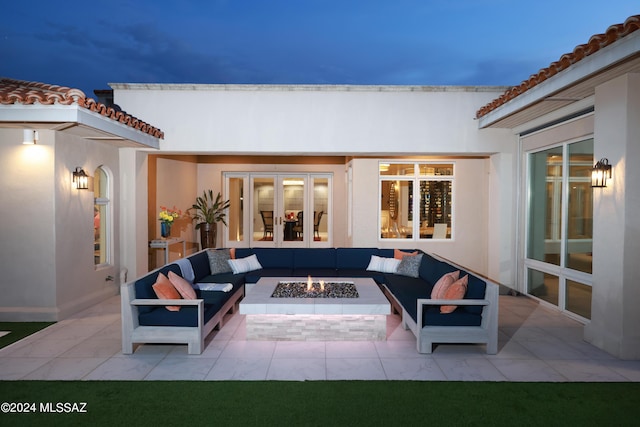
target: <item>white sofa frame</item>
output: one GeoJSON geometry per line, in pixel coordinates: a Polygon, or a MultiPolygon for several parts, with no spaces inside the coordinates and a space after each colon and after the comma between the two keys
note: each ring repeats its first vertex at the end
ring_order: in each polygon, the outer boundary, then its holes
{"type": "Polygon", "coordinates": [[[122,326],[122,354],[133,354],[135,344],[150,343],[164,343],[187,344],[188,348],[188,354],[201,354],[204,349],[204,341],[211,331],[218,327],[222,327],[224,316],[228,313],[233,313],[237,311],[239,301],[244,293],[244,287],[235,291],[231,297],[223,306],[208,322],[204,323],[204,299],[198,299],[191,300],[185,299],[136,299],[135,294],[135,280],[121,286],[122,326]],[[198,314],[198,325],[193,327],[173,326],[144,326],[139,324],[138,315],[140,306],[168,306],[166,305],[187,306],[197,306],[198,314]]]}
{"type": "MultiPolygon", "coordinates": [[[[476,274],[472,274],[485,281],[485,299],[466,299],[454,300],[432,299],[417,299],[417,322],[415,322],[396,298],[396,302],[402,309],[402,327],[411,331],[417,339],[417,352],[429,354],[433,352],[433,344],[444,343],[471,343],[486,344],[486,354],[497,354],[498,344],[499,285],[476,274]],[[456,305],[483,306],[481,324],[477,326],[425,326],[419,329],[418,324],[422,324],[424,307],[430,305],[456,305]]],[[[443,258],[434,255],[434,257],[463,270],[464,268],[443,258]]]]}

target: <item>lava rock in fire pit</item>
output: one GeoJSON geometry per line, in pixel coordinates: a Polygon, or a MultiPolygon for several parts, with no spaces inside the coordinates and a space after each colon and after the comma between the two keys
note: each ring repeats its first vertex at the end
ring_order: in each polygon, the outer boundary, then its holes
{"type": "Polygon", "coordinates": [[[356,288],[354,282],[325,282],[323,290],[320,282],[312,282],[310,287],[308,282],[296,281],[289,281],[285,282],[279,282],[274,291],[271,297],[276,298],[358,298],[359,296],[356,288]]]}

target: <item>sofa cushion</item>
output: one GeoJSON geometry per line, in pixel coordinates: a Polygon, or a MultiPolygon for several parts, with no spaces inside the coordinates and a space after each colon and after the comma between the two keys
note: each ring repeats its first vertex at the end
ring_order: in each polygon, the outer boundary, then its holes
{"type": "Polygon", "coordinates": [[[168,276],[167,276],[169,280],[173,285],[180,295],[185,299],[196,299],[196,295],[195,291],[190,283],[186,280],[177,274],[169,270],[168,276]]]}
{"type": "Polygon", "coordinates": [[[419,278],[415,278],[390,274],[385,274],[385,285],[411,318],[416,322],[417,316],[417,299],[422,298],[429,298],[431,293],[431,285],[419,278]]]}
{"type": "MultiPolygon", "coordinates": [[[[222,291],[206,290],[199,289],[196,291],[199,298],[203,299],[205,306],[215,304],[220,307],[222,307],[243,285],[243,283],[238,283],[226,282],[232,284],[233,288],[227,292],[222,291]]],[[[214,282],[217,283],[225,283],[223,282],[214,282]]]]}
{"type": "Polygon", "coordinates": [[[371,255],[378,255],[378,248],[336,248],[336,268],[339,270],[355,270],[359,269],[365,271],[371,259],[371,255]]]}
{"type": "Polygon", "coordinates": [[[266,269],[262,269],[249,272],[245,273],[245,279],[246,283],[257,283],[258,280],[263,277],[292,277],[292,270],[289,268],[272,268],[266,269]]]}
{"type": "Polygon", "coordinates": [[[448,314],[444,314],[440,312],[440,308],[437,306],[425,306],[426,309],[423,312],[423,317],[422,326],[481,326],[482,317],[480,314],[470,313],[464,310],[460,307],[452,313],[448,314]]]}
{"type": "Polygon", "coordinates": [[[423,255],[420,266],[419,273],[420,278],[434,285],[441,276],[437,272],[437,265],[438,261],[433,257],[427,253],[423,253],[423,255]]]}
{"type": "Polygon", "coordinates": [[[209,259],[208,255],[206,250],[197,253],[187,258],[191,262],[194,273],[194,283],[199,282],[202,278],[211,274],[209,259]]]}
{"type": "MultiPolygon", "coordinates": [[[[157,296],[152,287],[155,283],[159,273],[162,273],[166,276],[170,270],[180,275],[180,267],[176,264],[173,263],[151,272],[135,281],[135,297],[139,299],[157,299],[157,296]]],[[[138,312],[141,313],[148,312],[154,308],[150,306],[138,306],[138,312]]]]}
{"type": "MultiPolygon", "coordinates": [[[[181,310],[176,312],[167,311],[162,307],[156,308],[148,312],[139,315],[139,324],[143,326],[179,326],[196,327],[198,322],[197,307],[189,306],[183,306],[181,310]]],[[[221,305],[214,304],[204,305],[204,319],[205,323],[211,319],[220,309],[221,305]]]]}
{"type": "MultiPolygon", "coordinates": [[[[153,289],[158,299],[181,299],[180,294],[168,278],[163,273],[159,273],[156,279],[156,281],[152,286],[153,289]]],[[[164,307],[170,311],[179,311],[181,307],[179,306],[168,306],[170,305],[164,307]]]]}
{"type": "MultiPolygon", "coordinates": [[[[486,282],[476,276],[469,274],[468,279],[467,290],[465,295],[465,299],[485,299],[486,282]]],[[[483,306],[468,306],[460,307],[457,311],[463,309],[471,313],[477,314],[481,314],[483,310],[483,306]]]]}
{"type": "Polygon", "coordinates": [[[215,275],[210,275],[202,278],[198,283],[230,283],[234,285],[241,285],[245,283],[245,274],[234,274],[231,272],[226,273],[222,273],[215,275]]]}
{"type": "Polygon", "coordinates": [[[435,270],[436,278],[437,279],[443,276],[444,274],[452,272],[459,270],[460,269],[446,262],[442,261],[436,260],[435,266],[435,270]]]}
{"type": "MultiPolygon", "coordinates": [[[[456,281],[447,288],[444,295],[443,294],[443,299],[448,299],[452,300],[457,299],[463,299],[465,294],[467,290],[468,279],[468,275],[466,275],[456,281]]],[[[440,309],[441,313],[446,314],[451,313],[458,307],[455,305],[443,305],[440,309]]]]}
{"type": "Polygon", "coordinates": [[[307,269],[331,269],[335,270],[336,266],[336,252],[334,248],[298,248],[293,251],[293,264],[292,266],[294,270],[307,269]]]}
{"type": "Polygon", "coordinates": [[[309,276],[317,278],[320,277],[337,277],[337,270],[329,268],[302,268],[300,269],[295,269],[291,272],[292,277],[305,277],[309,276]]]}
{"type": "Polygon", "coordinates": [[[367,271],[364,269],[340,269],[335,271],[338,278],[339,277],[350,278],[348,277],[357,278],[364,278],[368,277],[373,279],[376,283],[380,284],[384,283],[385,279],[385,274],[380,272],[367,271]]]}
{"type": "MultiPolygon", "coordinates": [[[[291,269],[293,266],[293,249],[289,248],[251,248],[249,254],[255,254],[263,268],[287,268],[291,269]]],[[[242,248],[237,248],[236,253],[236,258],[246,257],[246,250],[241,250],[242,248]]]]}
{"type": "Polygon", "coordinates": [[[422,259],[423,254],[418,254],[414,255],[409,255],[403,256],[397,269],[396,274],[417,278],[419,277],[419,271],[422,259]]]}
{"type": "Polygon", "coordinates": [[[208,249],[206,252],[208,257],[210,268],[210,273],[214,275],[216,274],[229,272],[233,270],[232,269],[228,261],[231,259],[230,249],[208,249]]]}
{"type": "Polygon", "coordinates": [[[377,257],[378,256],[386,258],[393,258],[394,256],[394,249],[388,249],[382,248],[384,249],[378,249],[377,257]]]}

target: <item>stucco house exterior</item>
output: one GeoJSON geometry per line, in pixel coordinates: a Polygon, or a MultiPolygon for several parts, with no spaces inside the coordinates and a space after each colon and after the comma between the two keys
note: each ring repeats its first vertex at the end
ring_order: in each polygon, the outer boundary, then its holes
{"type": "MultiPolygon", "coordinates": [[[[622,359],[640,359],[640,292],[635,284],[640,278],[640,173],[633,167],[640,155],[640,15],[607,29],[515,87],[141,84],[111,83],[113,100],[94,101],[74,89],[8,79],[0,79],[0,161],[3,167],[0,213],[3,218],[0,258],[2,262],[0,320],[58,320],[116,293],[123,280],[141,275],[158,263],[158,252],[149,248],[149,241],[159,237],[158,213],[161,205],[186,210],[204,190],[213,189],[232,201],[228,227],[218,229],[218,246],[272,246],[417,248],[436,253],[566,313],[584,323],[584,340],[622,359]],[[606,158],[612,167],[611,178],[605,188],[591,188],[590,175],[594,162],[606,158]],[[309,219],[294,239],[283,238],[288,216],[302,210],[309,219]],[[271,237],[266,234],[258,212],[271,209],[280,219],[271,237]],[[72,174],[80,166],[92,179],[90,190],[73,189],[72,174]],[[36,145],[22,145],[26,132],[39,131],[36,145]],[[434,224],[444,225],[445,233],[438,237],[434,224]],[[103,212],[96,227],[94,211],[103,212]]],[[[177,221],[171,236],[186,240],[188,253],[198,249],[198,237],[190,220],[177,221]]],[[[169,248],[171,259],[185,255],[180,244],[169,248]]]]}

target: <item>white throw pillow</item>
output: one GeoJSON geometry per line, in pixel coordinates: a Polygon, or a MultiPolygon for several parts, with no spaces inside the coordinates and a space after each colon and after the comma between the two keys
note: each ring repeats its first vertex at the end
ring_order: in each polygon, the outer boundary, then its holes
{"type": "Polygon", "coordinates": [[[234,274],[244,273],[250,271],[258,270],[263,268],[259,262],[255,254],[245,258],[237,259],[229,259],[228,262],[234,274]]]}
{"type": "Polygon", "coordinates": [[[385,258],[372,255],[370,262],[367,268],[367,271],[373,271],[387,273],[396,273],[398,267],[401,261],[399,259],[391,258],[385,258]]]}

